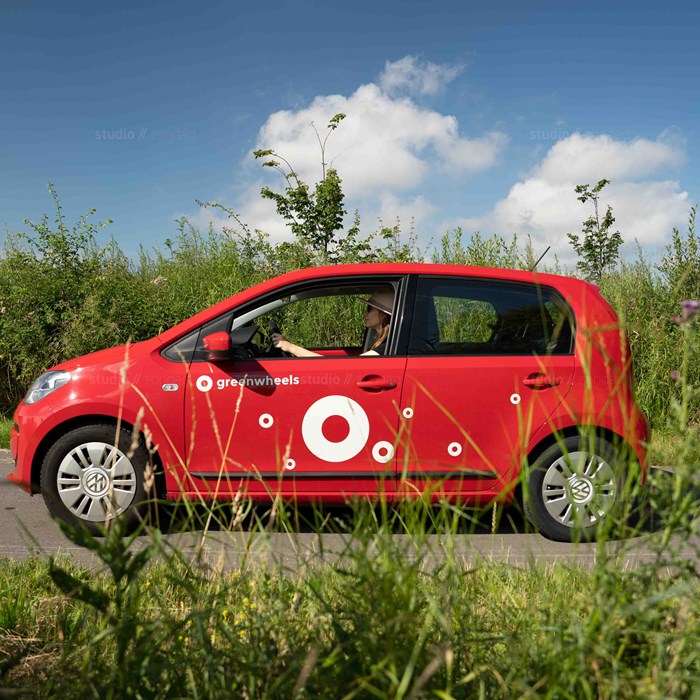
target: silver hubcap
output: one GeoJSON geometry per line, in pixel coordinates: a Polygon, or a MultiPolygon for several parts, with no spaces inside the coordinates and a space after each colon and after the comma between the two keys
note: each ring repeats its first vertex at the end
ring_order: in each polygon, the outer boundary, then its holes
{"type": "Polygon", "coordinates": [[[121,514],[131,505],[135,497],[137,484],[135,470],[130,460],[118,448],[103,442],[88,442],[76,447],[64,457],[59,466],[57,478],[58,495],[71,513],[80,519],[93,522],[104,522],[121,514]]]}
{"type": "Polygon", "coordinates": [[[556,460],[546,471],[542,486],[542,496],[545,507],[552,518],[568,527],[588,527],[599,523],[610,511],[617,497],[617,491],[614,472],[611,466],[600,456],[586,452],[572,452],[556,460]]]}

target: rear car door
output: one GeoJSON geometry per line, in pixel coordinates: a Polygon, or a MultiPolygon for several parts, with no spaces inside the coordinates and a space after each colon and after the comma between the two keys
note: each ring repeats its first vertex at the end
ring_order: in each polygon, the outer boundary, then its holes
{"type": "Polygon", "coordinates": [[[466,493],[493,493],[508,485],[518,467],[517,460],[530,439],[543,425],[571,388],[575,371],[573,348],[573,317],[566,303],[554,290],[524,283],[453,276],[421,276],[418,280],[402,400],[402,432],[398,457],[404,483],[410,489],[445,479],[444,489],[466,493]]]}

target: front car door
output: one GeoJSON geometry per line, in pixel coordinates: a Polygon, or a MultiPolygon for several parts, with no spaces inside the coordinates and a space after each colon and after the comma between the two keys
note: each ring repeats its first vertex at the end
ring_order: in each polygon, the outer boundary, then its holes
{"type": "Polygon", "coordinates": [[[518,460],[533,434],[539,431],[573,384],[574,369],[572,313],[556,291],[531,284],[453,276],[421,276],[418,280],[402,400],[402,422],[397,464],[405,488],[412,490],[426,486],[463,494],[474,501],[485,500],[511,485],[519,465],[518,460]]]}
{"type": "Polygon", "coordinates": [[[243,488],[251,495],[275,493],[307,500],[324,493],[324,500],[342,500],[345,494],[374,494],[386,475],[393,477],[399,400],[407,358],[394,355],[402,319],[401,309],[406,290],[402,276],[329,279],[286,287],[244,308],[235,310],[200,331],[200,350],[191,366],[186,398],[185,425],[189,437],[188,464],[190,483],[188,490],[220,496],[234,494],[243,488]],[[362,310],[376,288],[392,289],[395,298],[386,356],[362,356],[365,334],[362,310]],[[258,326],[260,330],[245,347],[235,347],[231,356],[213,360],[202,351],[204,337],[225,328],[235,339],[258,326]],[[270,344],[269,330],[277,325],[289,340],[320,353],[321,357],[284,357],[270,344]]]}

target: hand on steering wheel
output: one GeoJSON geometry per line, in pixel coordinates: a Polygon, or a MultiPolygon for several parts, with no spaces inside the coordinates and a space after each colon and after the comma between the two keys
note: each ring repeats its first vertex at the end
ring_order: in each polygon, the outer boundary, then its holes
{"type": "Polygon", "coordinates": [[[282,334],[281,330],[273,320],[269,320],[269,330],[270,342],[266,351],[266,356],[272,356],[279,355],[287,357],[292,357],[291,353],[285,351],[278,347],[278,342],[287,340],[282,334]]]}

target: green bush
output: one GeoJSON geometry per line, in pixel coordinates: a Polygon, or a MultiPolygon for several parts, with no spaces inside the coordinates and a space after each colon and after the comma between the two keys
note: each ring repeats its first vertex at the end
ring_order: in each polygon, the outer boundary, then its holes
{"type": "Polygon", "coordinates": [[[146,339],[254,283],[286,271],[311,264],[310,254],[301,246],[293,244],[271,246],[262,233],[241,237],[211,232],[203,236],[184,219],[178,221],[178,236],[167,244],[167,252],[142,250],[136,263],[127,258],[114,241],[100,249],[96,241],[97,230],[111,222],[92,223],[93,209],[70,228],[66,225],[55,190],[50,185],[56,216],[53,226],[46,215],[39,223],[27,222],[31,233],[6,236],[0,262],[0,413],[10,413],[32,380],[48,368],[70,358],[127,342],[146,339]]]}
{"type": "MultiPolygon", "coordinates": [[[[177,221],[176,236],[161,249],[141,250],[137,260],[130,260],[114,241],[100,248],[96,233],[110,222],[93,223],[94,210],[90,210],[71,227],[66,224],[55,189],[48,186],[56,210],[53,223],[45,216],[37,223],[28,222],[29,233],[6,236],[0,258],[0,414],[9,415],[33,379],[48,368],[66,359],[115,345],[149,338],[207,307],[255,283],[290,270],[317,265],[320,254],[301,242],[271,244],[266,235],[240,225],[234,212],[218,204],[203,204],[223,212],[236,226],[217,233],[212,228],[203,235],[185,217],[177,221]]],[[[695,231],[695,208],[691,210],[687,235],[674,230],[671,242],[655,266],[640,253],[636,259],[602,275],[601,290],[617,311],[628,332],[634,360],[637,398],[655,428],[664,429],[671,400],[678,395],[678,385],[669,377],[681,364],[679,328],[669,320],[682,300],[700,298],[700,247],[695,231]]],[[[509,241],[499,236],[483,237],[477,232],[466,240],[460,228],[445,233],[433,255],[433,262],[530,269],[541,251],[533,251],[530,240],[522,248],[515,237],[509,241]]],[[[413,228],[403,243],[399,224],[381,228],[369,241],[381,244],[381,249],[372,249],[367,240],[358,238],[358,220],[346,237],[343,260],[422,260],[413,228]]],[[[322,326],[330,339],[342,336],[342,314],[327,308],[323,324],[317,319],[307,319],[298,342],[323,342],[305,335],[322,326]]],[[[700,383],[700,350],[695,343],[690,351],[689,382],[700,383]]],[[[693,398],[688,415],[691,422],[700,422],[700,399],[693,398]]],[[[558,260],[545,259],[537,269],[560,273],[558,260]]]]}

